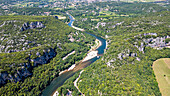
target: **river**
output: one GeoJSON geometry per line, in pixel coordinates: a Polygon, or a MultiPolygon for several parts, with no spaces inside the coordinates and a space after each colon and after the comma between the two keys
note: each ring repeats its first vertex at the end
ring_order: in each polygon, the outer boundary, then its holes
{"type": "MultiPolygon", "coordinates": [[[[97,39],[101,41],[102,45],[101,43],[101,46],[96,49],[98,51],[98,55],[100,56],[97,56],[89,60],[84,62],[80,62],[75,66],[73,70],[67,71],[55,78],[50,84],[50,85],[45,88],[42,93],[42,96],[49,96],[53,95],[53,94],[57,89],[59,87],[63,85],[66,80],[72,76],[77,72],[88,66],[94,62],[98,59],[99,59],[102,54],[104,53],[104,49],[106,48],[106,40],[93,34],[86,32],[86,33],[91,35],[92,36],[93,36],[97,39]]],[[[67,24],[71,27],[72,27],[74,20],[72,16],[68,14],[70,18],[70,22],[67,24]]]]}

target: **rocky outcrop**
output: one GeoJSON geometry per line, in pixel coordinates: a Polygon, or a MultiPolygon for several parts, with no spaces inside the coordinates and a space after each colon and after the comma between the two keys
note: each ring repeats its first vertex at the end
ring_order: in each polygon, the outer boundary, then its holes
{"type": "Polygon", "coordinates": [[[124,50],[124,52],[120,53],[119,53],[117,58],[121,60],[122,60],[127,57],[136,57],[136,60],[139,61],[141,60],[139,59],[141,58],[137,57],[137,53],[130,52],[129,48],[128,50],[124,50]]]}
{"type": "Polygon", "coordinates": [[[1,86],[9,81],[13,82],[17,82],[22,80],[22,78],[25,78],[33,74],[27,70],[29,69],[27,68],[21,68],[20,70],[16,70],[18,71],[14,74],[13,75],[6,72],[0,73],[0,84],[1,86]]]}
{"type": "Polygon", "coordinates": [[[100,24],[103,28],[106,24],[105,22],[98,22],[96,27],[94,28],[99,28],[100,24]]]}
{"type": "Polygon", "coordinates": [[[111,67],[114,68],[113,64],[112,66],[111,64],[117,60],[114,58],[110,60],[106,63],[107,67],[111,67]]]}
{"type": "Polygon", "coordinates": [[[0,25],[0,27],[4,27],[2,26],[6,25],[10,23],[19,22],[21,21],[11,20],[9,21],[4,21],[2,25],[0,25]]]}
{"type": "MultiPolygon", "coordinates": [[[[37,66],[39,64],[45,64],[49,62],[49,60],[50,60],[57,55],[56,54],[56,53],[54,49],[47,49],[49,50],[44,50],[44,55],[41,56],[32,60],[31,60],[34,64],[34,66],[37,66]]],[[[36,55],[39,55],[39,53],[36,53],[36,55]]]]}
{"type": "Polygon", "coordinates": [[[1,25],[0,26],[1,27],[3,27],[4,26],[6,22],[5,22],[1,25]]]}
{"type": "MultiPolygon", "coordinates": [[[[40,64],[41,66],[41,64],[45,64],[49,62],[50,60],[56,56],[56,53],[54,49],[50,48],[51,49],[43,50],[43,53],[44,51],[43,55],[39,55],[41,54],[38,52],[35,54],[40,57],[38,57],[34,59],[28,59],[28,60],[33,62],[34,65],[32,67],[30,63],[17,64],[20,68],[21,69],[16,70],[16,72],[12,74],[10,74],[6,72],[4,72],[0,73],[0,86],[4,85],[5,84],[9,81],[14,82],[18,82],[29,76],[33,75],[32,74],[30,70],[34,67],[40,64]]],[[[13,67],[15,64],[12,64],[8,67],[13,67]]]]}
{"type": "Polygon", "coordinates": [[[31,22],[30,25],[28,21],[27,23],[24,23],[21,28],[21,31],[26,31],[24,30],[31,29],[40,28],[44,28],[45,26],[40,22],[31,22]]]}
{"type": "MultiPolygon", "coordinates": [[[[0,31],[1,35],[0,42],[1,42],[0,47],[0,53],[4,52],[5,53],[17,52],[26,50],[27,49],[31,48],[36,46],[36,47],[40,45],[39,43],[36,43],[37,38],[41,38],[40,37],[36,35],[31,39],[27,39],[31,37],[28,35],[32,33],[31,32],[27,34],[22,32],[28,29],[33,29],[38,28],[40,32],[39,33],[41,33],[41,29],[46,27],[41,23],[43,22],[32,22],[28,23],[30,22],[25,23],[22,25],[23,22],[16,20],[12,20],[14,21],[4,21],[3,24],[0,24],[0,31]],[[15,34],[13,34],[9,33],[11,32],[15,34]],[[14,35],[17,33],[19,35],[14,35]],[[21,32],[17,32],[20,31],[21,31],[21,32]],[[5,27],[6,26],[8,27],[5,27]]],[[[38,32],[36,33],[37,35],[38,33],[38,32]]],[[[42,38],[44,38],[43,36],[42,38]]],[[[41,43],[42,45],[42,42],[41,43]]]]}
{"type": "Polygon", "coordinates": [[[170,38],[169,36],[164,36],[166,37],[158,37],[154,39],[155,38],[151,38],[144,40],[143,41],[148,45],[145,45],[153,48],[160,49],[161,49],[165,47],[168,47],[170,43],[170,42],[166,43],[165,40],[166,38],[170,38]]]}
{"type": "Polygon", "coordinates": [[[143,42],[141,42],[141,46],[137,47],[140,52],[144,53],[144,51],[145,47],[143,42]]]}
{"type": "MultiPolygon", "coordinates": [[[[135,44],[134,43],[134,47],[138,48],[138,50],[142,52],[143,54],[146,46],[157,49],[169,48],[170,46],[170,42],[166,42],[164,41],[168,38],[170,38],[170,36],[156,37],[157,35],[157,33],[144,33],[143,36],[145,37],[149,35],[151,37],[147,38],[142,38],[142,37],[142,35],[141,34],[133,37],[139,37],[143,39],[141,40],[141,42],[140,46],[135,44]],[[154,38],[151,36],[156,36],[154,38]]],[[[137,38],[136,41],[138,41],[137,38]]]]}
{"type": "MultiPolygon", "coordinates": [[[[170,48],[170,42],[168,39],[166,42],[166,39],[170,38],[170,36],[157,37],[157,33],[143,33],[145,34],[141,34],[134,36],[136,38],[132,41],[136,41],[133,43],[133,46],[137,48],[138,50],[144,54],[144,51],[147,46],[153,48],[157,49],[170,48]]],[[[137,61],[140,61],[140,59],[141,58],[137,57],[137,53],[133,53],[128,50],[124,50],[124,52],[119,53],[117,58],[120,60],[122,60],[127,57],[135,57],[137,61]]]]}
{"type": "Polygon", "coordinates": [[[109,26],[108,28],[115,28],[115,27],[120,25],[124,23],[124,21],[117,23],[114,25],[109,26]]]}

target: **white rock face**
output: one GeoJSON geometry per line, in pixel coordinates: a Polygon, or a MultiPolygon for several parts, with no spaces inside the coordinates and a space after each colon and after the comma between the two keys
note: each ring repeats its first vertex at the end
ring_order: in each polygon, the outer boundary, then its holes
{"type": "Polygon", "coordinates": [[[24,23],[21,28],[21,31],[24,31],[28,29],[40,28],[44,28],[45,26],[40,22],[31,22],[30,25],[27,21],[27,23],[24,23]]]}

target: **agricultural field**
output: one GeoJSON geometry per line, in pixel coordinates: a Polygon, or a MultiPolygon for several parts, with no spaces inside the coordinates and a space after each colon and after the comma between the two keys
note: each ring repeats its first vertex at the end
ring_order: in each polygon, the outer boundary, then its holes
{"type": "Polygon", "coordinates": [[[170,96],[170,90],[169,92],[170,88],[170,58],[164,58],[156,60],[153,64],[153,68],[154,72],[155,73],[159,88],[160,88],[160,92],[162,93],[162,96],[170,96]]]}

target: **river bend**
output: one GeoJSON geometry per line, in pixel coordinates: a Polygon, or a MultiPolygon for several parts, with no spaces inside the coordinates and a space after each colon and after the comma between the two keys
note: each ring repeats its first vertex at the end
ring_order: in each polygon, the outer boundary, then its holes
{"type": "MultiPolygon", "coordinates": [[[[73,70],[68,70],[70,71],[65,72],[54,79],[50,84],[50,85],[45,88],[42,93],[42,96],[49,96],[53,95],[53,94],[57,89],[59,87],[63,85],[66,80],[72,76],[77,72],[88,66],[94,62],[98,59],[100,58],[100,57],[104,52],[105,47],[106,49],[106,40],[93,34],[86,32],[86,33],[91,35],[92,36],[93,36],[97,39],[101,41],[102,45],[101,43],[101,46],[96,49],[98,51],[98,55],[100,55],[100,56],[97,56],[89,60],[84,62],[80,62],[75,66],[73,70]]],[[[73,27],[73,24],[74,20],[72,16],[68,14],[66,15],[69,15],[70,21],[68,24],[70,27],[73,27]]]]}

